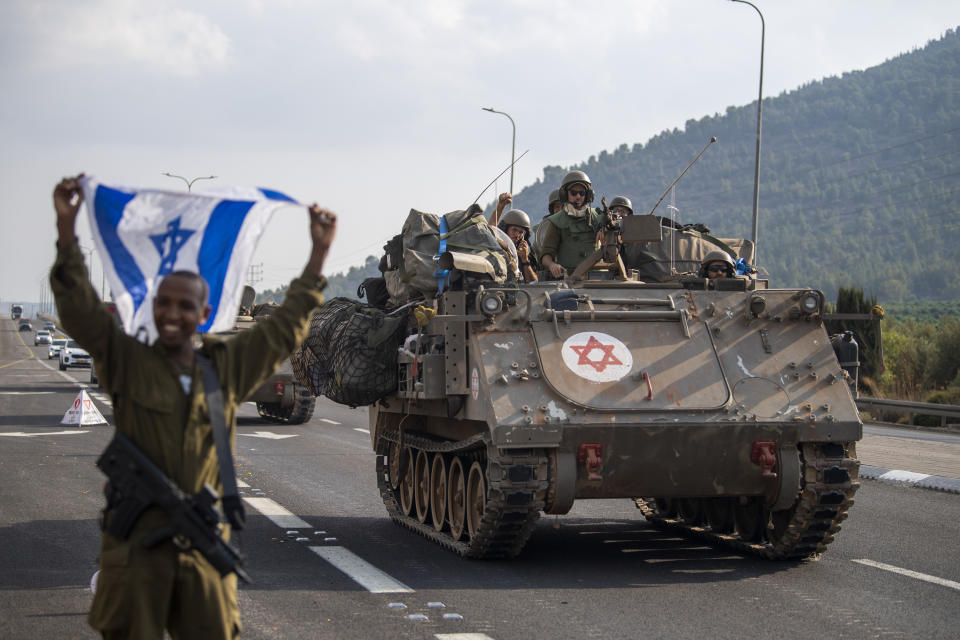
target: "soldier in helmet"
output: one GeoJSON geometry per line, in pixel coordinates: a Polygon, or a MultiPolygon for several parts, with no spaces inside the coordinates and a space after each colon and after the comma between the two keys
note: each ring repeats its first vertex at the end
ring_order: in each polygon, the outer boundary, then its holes
{"type": "Polygon", "coordinates": [[[571,171],[564,178],[558,191],[562,206],[558,212],[546,217],[541,224],[540,260],[543,266],[555,278],[562,278],[565,272],[574,270],[580,262],[593,253],[596,247],[598,231],[601,225],[601,214],[588,205],[593,201],[594,193],[589,177],[583,171],[571,171]]]}
{"type": "Polygon", "coordinates": [[[548,204],[548,216],[556,213],[562,208],[563,204],[560,199],[560,194],[559,189],[554,189],[550,194],[548,204]]]}
{"type": "Polygon", "coordinates": [[[503,214],[498,226],[502,230],[510,237],[516,248],[519,268],[525,282],[532,282],[538,279],[536,274],[537,264],[528,243],[531,235],[531,228],[529,216],[524,211],[517,209],[512,209],[503,214]]]}
{"type": "Polygon", "coordinates": [[[729,278],[734,276],[734,264],[731,258],[725,251],[719,250],[714,250],[707,253],[701,264],[699,276],[708,279],[729,278]]]}
{"type": "Polygon", "coordinates": [[[634,215],[631,200],[625,196],[615,196],[611,202],[608,209],[610,213],[616,215],[617,217],[621,217],[629,215],[634,215]]]}

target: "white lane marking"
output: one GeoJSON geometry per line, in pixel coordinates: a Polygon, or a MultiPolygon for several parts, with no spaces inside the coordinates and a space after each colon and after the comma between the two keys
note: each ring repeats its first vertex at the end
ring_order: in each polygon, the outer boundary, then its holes
{"type": "Polygon", "coordinates": [[[354,430],[360,432],[368,434],[370,433],[368,429],[360,428],[354,428],[354,430]]]}
{"type": "Polygon", "coordinates": [[[453,634],[435,634],[434,637],[438,640],[493,640],[493,638],[482,633],[455,633],[453,634]]]}
{"type": "Polygon", "coordinates": [[[257,431],[253,433],[238,433],[236,435],[263,438],[276,440],[297,437],[299,434],[278,434],[267,431],[257,431]]]}
{"type": "Polygon", "coordinates": [[[341,424],[342,423],[336,421],[325,418],[319,418],[318,421],[323,422],[330,424],[337,425],[341,424]]]}
{"type": "Polygon", "coordinates": [[[51,391],[7,391],[5,392],[0,392],[0,395],[37,395],[52,394],[57,392],[51,391]]]}
{"type": "Polygon", "coordinates": [[[925,474],[899,470],[891,470],[878,477],[880,479],[897,482],[904,482],[915,483],[930,477],[929,474],[925,474]]]}
{"type": "Polygon", "coordinates": [[[867,559],[854,559],[851,561],[876,568],[910,577],[960,591],[960,582],[950,580],[933,576],[883,563],[867,559]]]}
{"type": "Polygon", "coordinates": [[[90,431],[84,430],[73,430],[69,431],[47,432],[36,433],[14,432],[10,432],[0,433],[0,436],[25,437],[32,437],[52,435],[71,435],[87,433],[90,431]]]}
{"type": "Polygon", "coordinates": [[[70,376],[64,371],[62,371],[43,361],[38,359],[37,362],[44,367],[53,372],[59,375],[69,382],[78,387],[84,386],[78,381],[70,376]]]}
{"type": "Polygon", "coordinates": [[[250,488],[250,485],[246,483],[242,480],[238,478],[237,480],[237,484],[238,488],[250,488]]]}
{"type": "Polygon", "coordinates": [[[245,497],[244,501],[260,513],[268,518],[278,526],[285,529],[290,529],[311,528],[311,525],[294,514],[271,499],[267,498],[253,497],[245,497]]]}
{"type": "Polygon", "coordinates": [[[412,593],[414,590],[383,572],[343,547],[330,547],[312,546],[308,548],[372,593],[412,593]]]}

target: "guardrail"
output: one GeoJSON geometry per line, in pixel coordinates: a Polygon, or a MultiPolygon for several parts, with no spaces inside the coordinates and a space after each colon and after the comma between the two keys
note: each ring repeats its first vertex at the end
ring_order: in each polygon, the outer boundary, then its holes
{"type": "Polygon", "coordinates": [[[879,409],[909,414],[908,417],[912,422],[913,414],[940,416],[942,428],[948,425],[948,418],[953,418],[960,423],[960,406],[932,403],[886,399],[861,397],[855,399],[859,410],[879,409]]]}

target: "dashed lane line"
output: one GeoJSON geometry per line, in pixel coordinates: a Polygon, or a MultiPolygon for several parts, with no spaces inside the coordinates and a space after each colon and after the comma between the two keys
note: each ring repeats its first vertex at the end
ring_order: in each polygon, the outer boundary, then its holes
{"type": "Polygon", "coordinates": [[[309,549],[366,589],[372,593],[414,593],[413,589],[391,577],[356,555],[344,547],[326,546],[310,546],[309,549]]]}
{"type": "MultiPolygon", "coordinates": [[[[369,591],[375,593],[412,593],[414,590],[385,573],[343,547],[335,546],[312,546],[308,548],[369,591]]],[[[244,501],[275,524],[284,529],[312,529],[311,525],[271,499],[258,497],[244,497],[244,501]]],[[[237,481],[240,487],[242,481],[237,481]]]]}
{"type": "Polygon", "coordinates": [[[70,376],[65,372],[53,367],[53,366],[41,360],[37,359],[38,363],[58,375],[59,375],[72,384],[77,387],[85,387],[85,385],[70,376]]]}
{"type": "Polygon", "coordinates": [[[299,529],[304,528],[311,528],[311,525],[274,501],[270,498],[252,497],[244,497],[244,501],[260,513],[265,516],[281,528],[299,529]]]}
{"type": "Polygon", "coordinates": [[[438,640],[493,640],[493,638],[482,633],[454,633],[452,634],[435,634],[434,637],[438,640]]]}
{"type": "Polygon", "coordinates": [[[895,485],[916,487],[936,490],[953,493],[960,493],[960,478],[951,478],[947,477],[900,470],[892,470],[881,467],[861,465],[859,473],[860,477],[895,485]]]}
{"type": "Polygon", "coordinates": [[[319,418],[318,421],[330,424],[336,425],[340,425],[341,423],[330,419],[324,418],[319,418]]]}
{"type": "Polygon", "coordinates": [[[851,561],[861,564],[883,570],[899,574],[919,580],[928,582],[956,590],[960,590],[960,582],[950,580],[883,563],[867,559],[854,559],[851,561]]]}
{"type": "Polygon", "coordinates": [[[368,429],[360,428],[354,428],[354,431],[356,431],[368,434],[370,433],[368,429]]]}

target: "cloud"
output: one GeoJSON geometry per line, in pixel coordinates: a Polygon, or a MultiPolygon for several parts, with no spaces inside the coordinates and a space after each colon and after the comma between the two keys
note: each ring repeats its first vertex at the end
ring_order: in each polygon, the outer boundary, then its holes
{"type": "Polygon", "coordinates": [[[95,0],[83,3],[59,0],[41,0],[23,5],[21,11],[31,42],[33,64],[43,69],[84,66],[94,70],[101,67],[115,69],[119,66],[127,66],[160,74],[189,77],[224,68],[229,63],[231,44],[230,39],[217,24],[204,15],[192,10],[173,7],[166,2],[143,3],[124,0],[95,0]]]}
{"type": "Polygon", "coordinates": [[[399,3],[394,0],[360,0],[330,12],[326,25],[341,53],[365,61],[378,60],[422,61],[426,53],[432,65],[444,67],[485,56],[503,59],[517,53],[534,52],[546,57],[550,52],[585,50],[598,44],[637,39],[649,31],[666,10],[656,3],[603,0],[587,3],[577,0],[529,0],[522,2],[503,0],[425,0],[415,3],[399,3]]]}

